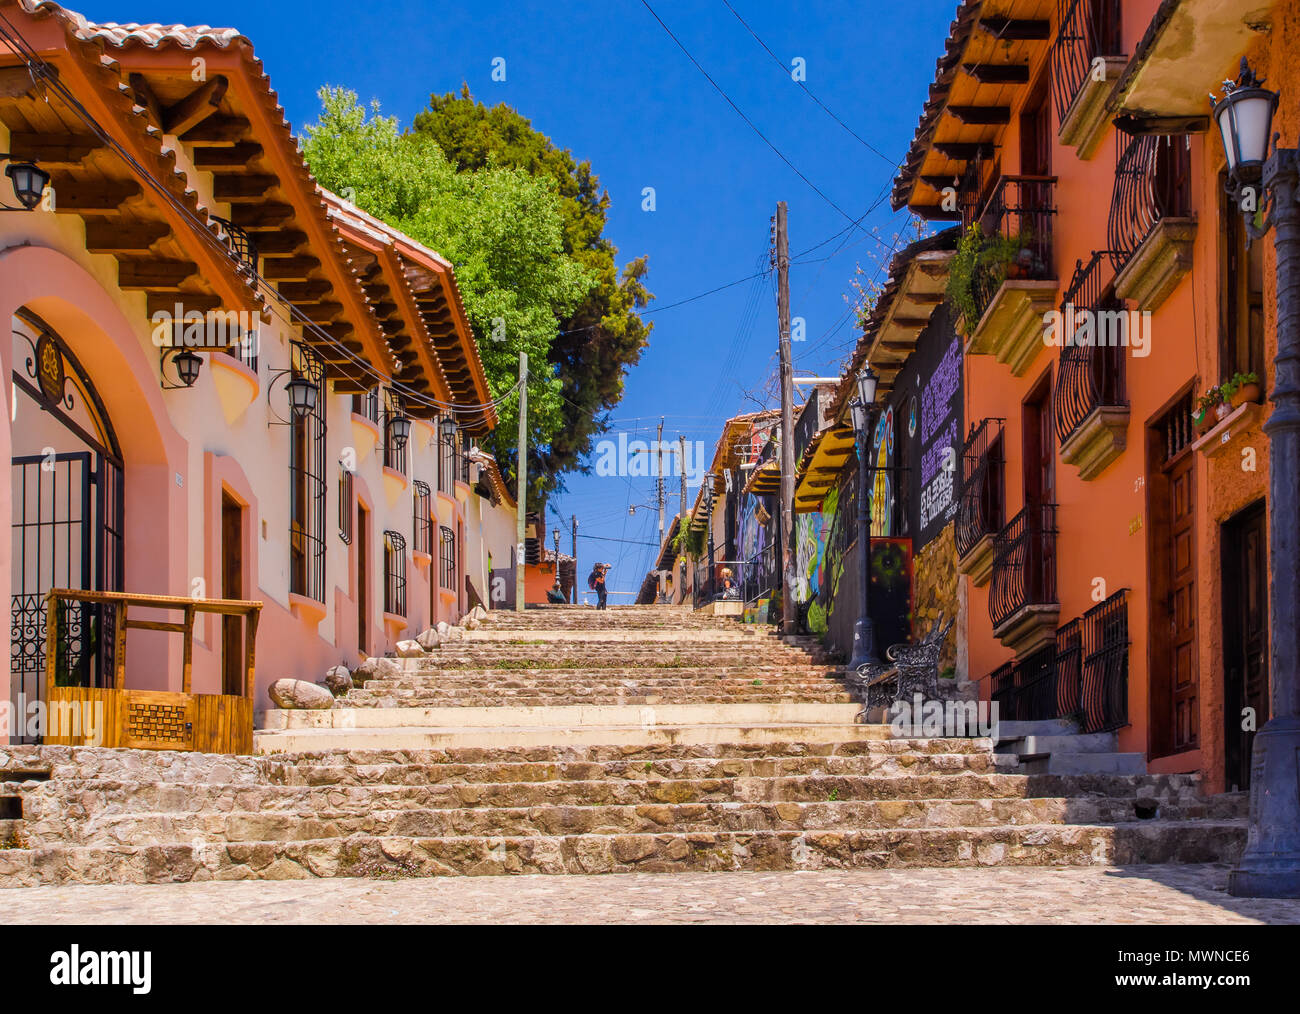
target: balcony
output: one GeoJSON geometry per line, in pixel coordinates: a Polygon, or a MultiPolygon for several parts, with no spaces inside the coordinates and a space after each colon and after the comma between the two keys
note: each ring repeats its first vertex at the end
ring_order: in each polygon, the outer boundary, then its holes
{"type": "Polygon", "coordinates": [[[1129,413],[1125,385],[1125,356],[1129,318],[1121,303],[1103,295],[1103,271],[1109,263],[1110,251],[1094,252],[1087,265],[1080,261],[1061,308],[1066,321],[1080,320],[1088,330],[1074,329],[1065,336],[1054,395],[1054,415],[1062,462],[1078,467],[1082,480],[1094,479],[1122,454],[1126,446],[1129,413]]]}
{"type": "Polygon", "coordinates": [[[982,586],[990,580],[993,564],[993,542],[1004,521],[1004,468],[1002,436],[1002,419],[983,419],[977,427],[973,422],[963,450],[963,477],[955,533],[959,572],[969,576],[975,585],[982,586]]]}
{"type": "Polygon", "coordinates": [[[989,607],[994,636],[1018,655],[1027,656],[1053,640],[1060,613],[1056,587],[1055,544],[1056,534],[1056,504],[1031,504],[1017,514],[994,538],[992,571],[989,607]]]}
{"type": "Polygon", "coordinates": [[[999,706],[999,717],[1005,721],[1032,721],[1065,718],[1075,719],[1083,733],[1109,732],[1128,724],[1128,636],[1126,590],[1120,591],[1056,631],[1053,641],[1029,655],[1009,662],[990,674],[992,698],[999,706]]]}
{"type": "Polygon", "coordinates": [[[1080,158],[1086,160],[1095,154],[1109,126],[1106,103],[1115,83],[1127,65],[1127,58],[1121,55],[1121,0],[1058,0],[1058,33],[1052,55],[1052,88],[1059,124],[1059,138],[1063,144],[1075,147],[1080,158]]]}
{"type": "Polygon", "coordinates": [[[1185,138],[1140,135],[1117,147],[1116,176],[1108,226],[1108,234],[1117,298],[1132,300],[1140,311],[1152,311],[1161,305],[1191,268],[1196,223],[1190,212],[1190,159],[1185,138]]]}
{"type": "Polygon", "coordinates": [[[822,419],[823,409],[818,387],[812,387],[794,425],[794,438],[793,451],[796,464],[800,461],[805,450],[822,427],[822,419]]]}
{"type": "Polygon", "coordinates": [[[1030,176],[1002,176],[983,209],[974,220],[985,238],[986,251],[995,246],[1006,249],[1007,258],[982,258],[973,273],[967,327],[974,321],[967,350],[971,354],[988,354],[1008,365],[1017,377],[1026,373],[1043,347],[1043,316],[1056,307],[1059,286],[1053,261],[1054,177],[1030,176]]]}

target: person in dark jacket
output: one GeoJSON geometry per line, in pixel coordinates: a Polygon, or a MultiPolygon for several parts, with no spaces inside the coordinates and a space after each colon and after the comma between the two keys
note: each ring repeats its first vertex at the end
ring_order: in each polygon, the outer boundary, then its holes
{"type": "Polygon", "coordinates": [[[565,604],[566,600],[558,580],[547,593],[547,599],[550,604],[565,604]]]}
{"type": "Polygon", "coordinates": [[[603,563],[597,563],[589,576],[588,583],[590,588],[596,592],[598,597],[597,609],[606,609],[607,601],[606,575],[611,566],[603,563]]]}

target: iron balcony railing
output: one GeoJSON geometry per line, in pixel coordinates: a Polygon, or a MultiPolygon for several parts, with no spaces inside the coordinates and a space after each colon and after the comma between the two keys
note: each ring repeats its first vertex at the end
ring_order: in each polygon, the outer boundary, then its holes
{"type": "Polygon", "coordinates": [[[1074,620],[1057,629],[1055,641],[1029,657],[1008,662],[990,674],[992,700],[999,705],[999,720],[1032,721],[1066,718],[1075,720],[1084,733],[1112,731],[1128,724],[1128,656],[1127,589],[1122,589],[1074,620]]]}
{"type": "Polygon", "coordinates": [[[976,270],[971,284],[976,319],[981,318],[1003,283],[1009,279],[1044,280],[1054,277],[1052,254],[1053,248],[1054,196],[1055,176],[1001,176],[975,221],[988,241],[1001,240],[1018,241],[1018,251],[1009,263],[993,261],[976,270]]]}
{"type": "Polygon", "coordinates": [[[1019,512],[994,538],[993,550],[994,554],[989,607],[992,623],[996,628],[1027,606],[1057,603],[1056,578],[1056,504],[1031,504],[1019,512]]]}
{"type": "Polygon", "coordinates": [[[431,490],[428,484],[420,480],[413,480],[413,528],[412,551],[432,556],[432,546],[433,526],[431,490]]]}
{"type": "Polygon", "coordinates": [[[962,452],[962,481],[955,534],[958,557],[966,556],[985,536],[994,536],[1001,530],[1004,520],[1004,468],[1001,418],[985,418],[976,425],[973,421],[962,452]]]}
{"type": "Polygon", "coordinates": [[[1190,157],[1185,136],[1140,135],[1123,144],[1122,136],[1116,147],[1117,158],[1114,188],[1108,223],[1108,241],[1113,270],[1118,274],[1161,222],[1167,218],[1187,217],[1190,213],[1190,157]]]}
{"type": "Polygon", "coordinates": [[[794,459],[797,464],[811,441],[821,429],[822,408],[818,388],[813,387],[794,425],[794,459]]]}
{"type": "Polygon", "coordinates": [[[696,564],[693,594],[693,604],[697,608],[717,600],[731,600],[750,604],[775,591],[780,585],[775,543],[770,543],[748,560],[740,561],[715,560],[711,566],[707,559],[696,564]]]}
{"type": "Polygon", "coordinates": [[[439,569],[439,586],[444,589],[453,590],[456,586],[456,540],[454,532],[446,526],[440,526],[439,569]]]}
{"type": "Polygon", "coordinates": [[[250,234],[243,228],[224,218],[216,216],[209,216],[219,227],[218,238],[225,243],[236,260],[243,266],[256,273],[258,255],[255,243],[250,234]]]}
{"type": "Polygon", "coordinates": [[[1094,61],[1099,57],[1118,56],[1122,53],[1121,16],[1121,0],[1058,0],[1058,32],[1052,55],[1052,88],[1058,123],[1064,121],[1071,107],[1093,72],[1094,61]]]}
{"type": "Polygon", "coordinates": [[[384,611],[389,614],[406,616],[406,542],[402,534],[387,529],[384,533],[384,611]]]}
{"type": "Polygon", "coordinates": [[[1057,385],[1054,394],[1054,415],[1058,438],[1063,445],[1094,411],[1102,407],[1121,407],[1127,405],[1125,374],[1128,316],[1122,303],[1105,294],[1104,271],[1110,264],[1110,251],[1095,251],[1086,265],[1080,260],[1061,307],[1064,320],[1075,324],[1074,333],[1064,335],[1057,385]],[[1084,341],[1078,329],[1086,323],[1092,335],[1084,341]]]}

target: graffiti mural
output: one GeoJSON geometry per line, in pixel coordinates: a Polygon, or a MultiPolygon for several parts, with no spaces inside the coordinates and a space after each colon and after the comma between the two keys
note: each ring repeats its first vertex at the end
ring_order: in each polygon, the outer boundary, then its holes
{"type": "Polygon", "coordinates": [[[880,415],[873,435],[872,452],[875,474],[871,506],[871,530],[873,536],[889,536],[894,534],[892,524],[895,494],[893,469],[895,449],[895,424],[894,409],[891,404],[880,415]]]}

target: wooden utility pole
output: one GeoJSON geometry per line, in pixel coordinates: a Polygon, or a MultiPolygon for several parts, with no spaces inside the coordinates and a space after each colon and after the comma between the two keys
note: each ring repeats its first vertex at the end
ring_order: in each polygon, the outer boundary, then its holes
{"type": "Polygon", "coordinates": [[[571,593],[571,600],[572,604],[576,605],[577,589],[577,584],[579,575],[578,564],[577,542],[578,520],[575,513],[572,517],[571,536],[572,541],[571,546],[574,563],[574,581],[571,593]]]}
{"type": "Polygon", "coordinates": [[[684,435],[679,435],[679,457],[680,479],[680,515],[685,518],[687,511],[687,490],[686,449],[685,439],[684,435]]]}
{"type": "MultiPolygon", "coordinates": [[[[658,427],[655,451],[657,464],[657,474],[658,545],[662,548],[664,542],[666,498],[664,480],[664,466],[663,439],[664,417],[662,417],[658,427]]],[[[663,573],[659,572],[656,579],[657,601],[663,602],[665,596],[664,590],[665,582],[663,573]]]]}
{"type": "Polygon", "coordinates": [[[795,564],[793,518],[794,483],[793,384],[792,356],[790,339],[789,268],[787,209],[785,202],[778,202],[776,214],[776,261],[778,282],[779,352],[781,407],[780,469],[783,595],[783,632],[794,633],[796,620],[794,568],[795,564]]]}
{"type": "Polygon", "coordinates": [[[516,574],[515,588],[517,613],[525,609],[525,570],[527,463],[527,353],[519,352],[519,410],[516,472],[517,476],[516,574]]]}

